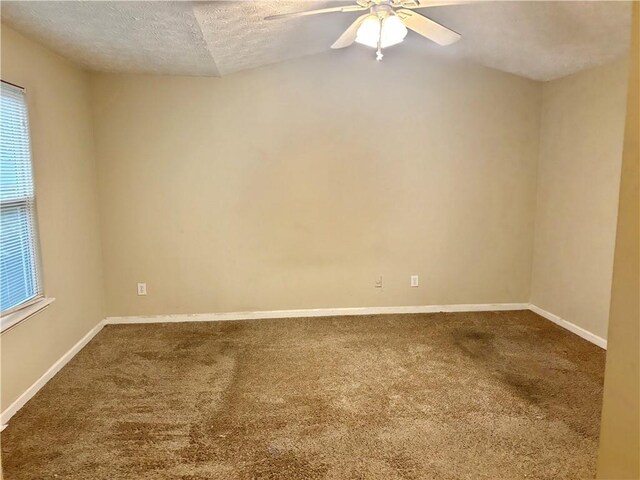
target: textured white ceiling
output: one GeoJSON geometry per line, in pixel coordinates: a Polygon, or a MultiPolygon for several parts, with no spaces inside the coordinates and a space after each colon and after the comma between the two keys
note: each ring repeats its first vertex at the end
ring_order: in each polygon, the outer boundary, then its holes
{"type": "Polygon", "coordinates": [[[218,75],[218,71],[205,42],[194,14],[192,2],[138,1],[4,1],[0,4],[2,21],[46,45],[60,54],[91,70],[114,72],[128,72],[197,75],[218,75]]]}
{"type": "Polygon", "coordinates": [[[265,21],[264,17],[280,13],[320,8],[356,2],[299,1],[238,1],[202,2],[194,5],[194,14],[201,26],[202,33],[212,55],[215,60],[222,75],[280,61],[326,51],[335,40],[362,12],[355,14],[346,14],[336,13],[288,19],[265,21]]]}
{"type": "MultiPolygon", "coordinates": [[[[136,2],[114,1],[2,1],[2,20],[67,57],[90,69],[101,71],[198,75],[222,75],[267,64],[324,51],[359,14],[336,14],[268,21],[262,20],[267,15],[349,3],[351,2],[257,0],[253,1],[140,1],[136,2]]],[[[443,55],[465,58],[484,65],[537,80],[550,80],[613,60],[626,52],[629,40],[631,2],[599,1],[518,2],[484,2],[426,9],[421,12],[461,33],[463,39],[451,47],[437,47],[411,32],[408,42],[417,61],[421,61],[420,48],[443,55]]],[[[367,48],[356,44],[351,48],[367,48]]]]}
{"type": "Polygon", "coordinates": [[[427,10],[432,18],[463,34],[463,40],[452,46],[450,53],[470,58],[483,65],[537,80],[549,80],[568,75],[587,68],[603,64],[618,58],[627,52],[630,40],[631,20],[631,2],[605,1],[586,1],[499,2],[480,3],[427,10]]]}

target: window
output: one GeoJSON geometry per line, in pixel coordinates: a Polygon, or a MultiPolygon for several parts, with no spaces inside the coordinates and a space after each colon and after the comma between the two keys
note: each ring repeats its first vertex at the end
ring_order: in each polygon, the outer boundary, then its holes
{"type": "Polygon", "coordinates": [[[34,304],[42,297],[42,289],[40,281],[34,191],[26,100],[24,89],[2,82],[0,93],[0,311],[2,315],[2,330],[9,328],[6,319],[12,313],[34,304]]]}

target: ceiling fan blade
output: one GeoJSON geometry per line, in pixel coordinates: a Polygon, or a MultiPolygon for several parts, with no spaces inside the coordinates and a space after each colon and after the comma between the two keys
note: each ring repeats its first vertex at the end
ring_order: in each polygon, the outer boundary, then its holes
{"type": "Polygon", "coordinates": [[[351,5],[353,6],[332,7],[321,9],[289,13],[268,16],[263,19],[268,20],[272,20],[286,18],[292,18],[313,15],[326,13],[341,12],[352,12],[366,10],[369,8],[367,6],[359,5],[351,5]]]}
{"type": "Polygon", "coordinates": [[[423,0],[399,0],[394,6],[410,9],[416,9],[433,7],[448,6],[463,5],[472,3],[476,3],[481,0],[443,0],[439,1],[423,0]]]}
{"type": "Polygon", "coordinates": [[[351,45],[356,40],[357,32],[359,27],[367,16],[369,16],[369,12],[357,18],[348,28],[334,43],[331,47],[333,49],[338,49],[347,47],[351,45]]]}
{"type": "Polygon", "coordinates": [[[399,9],[396,12],[407,28],[408,28],[440,45],[445,46],[454,43],[460,39],[461,35],[450,29],[411,10],[405,9],[399,9]]]}

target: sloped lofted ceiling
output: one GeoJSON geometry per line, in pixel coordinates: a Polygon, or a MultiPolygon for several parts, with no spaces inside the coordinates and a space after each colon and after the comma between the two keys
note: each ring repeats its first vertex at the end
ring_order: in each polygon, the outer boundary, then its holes
{"type": "MultiPolygon", "coordinates": [[[[299,18],[265,21],[266,15],[355,3],[342,1],[274,0],[250,1],[111,1],[2,1],[2,21],[88,69],[109,72],[219,76],[272,63],[327,51],[332,43],[359,14],[336,13],[299,18]]],[[[490,67],[536,80],[550,80],[611,61],[625,54],[628,48],[631,14],[630,2],[602,1],[533,1],[493,2],[476,1],[468,4],[424,9],[419,12],[461,33],[463,39],[453,46],[439,47],[411,32],[408,39],[416,61],[421,61],[421,50],[462,58],[490,67]]],[[[348,48],[366,48],[359,44],[348,48]]]]}

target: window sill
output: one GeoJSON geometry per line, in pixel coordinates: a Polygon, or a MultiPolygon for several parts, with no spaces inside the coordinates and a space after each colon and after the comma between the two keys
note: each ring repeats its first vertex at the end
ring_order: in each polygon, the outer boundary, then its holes
{"type": "Polygon", "coordinates": [[[49,306],[56,298],[43,298],[38,301],[21,309],[1,317],[0,320],[0,333],[4,333],[15,326],[49,306]]]}

